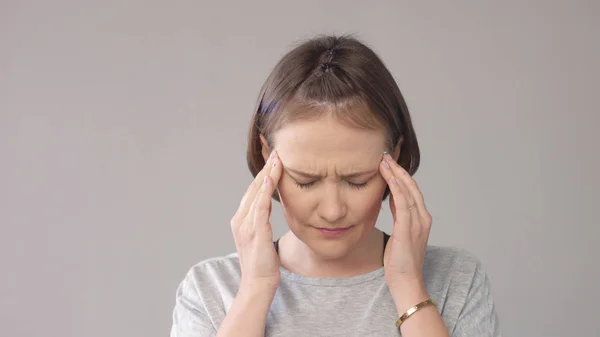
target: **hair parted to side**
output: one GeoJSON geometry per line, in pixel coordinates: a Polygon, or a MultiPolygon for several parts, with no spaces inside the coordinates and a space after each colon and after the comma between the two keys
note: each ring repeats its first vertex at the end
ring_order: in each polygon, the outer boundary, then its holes
{"type": "MultiPolygon", "coordinates": [[[[256,176],[264,166],[265,162],[262,155],[261,134],[267,139],[271,150],[273,146],[273,134],[287,123],[297,120],[316,119],[329,113],[342,122],[350,126],[375,130],[380,129],[386,134],[388,149],[391,154],[401,140],[400,155],[397,162],[412,176],[419,168],[420,154],[417,140],[407,106],[395,80],[377,54],[358,39],[348,35],[338,36],[317,36],[302,43],[290,51],[279,61],[262,87],[250,125],[247,147],[247,162],[252,175],[256,176]]],[[[386,189],[383,199],[388,196],[390,189],[386,189]]],[[[272,197],[279,201],[278,193],[272,197]]]]}

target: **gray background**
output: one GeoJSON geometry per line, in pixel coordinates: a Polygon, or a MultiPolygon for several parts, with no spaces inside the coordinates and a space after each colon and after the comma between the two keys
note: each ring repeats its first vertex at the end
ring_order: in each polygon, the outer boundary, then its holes
{"type": "MultiPolygon", "coordinates": [[[[0,336],[167,336],[176,287],[190,266],[205,258],[234,251],[228,223],[250,179],[244,155],[247,125],[260,87],[277,60],[297,41],[321,33],[355,33],[379,52],[396,78],[412,112],[422,151],[422,167],[416,176],[435,219],[430,243],[465,247],[481,258],[490,276],[505,336],[600,336],[596,318],[599,296],[597,196],[600,175],[598,117],[600,4],[596,1],[354,1],[57,1],[0,1],[0,336]]],[[[273,216],[275,235],[281,235],[286,228],[278,206],[273,216]]],[[[385,204],[379,228],[391,230],[391,217],[385,204]]]]}

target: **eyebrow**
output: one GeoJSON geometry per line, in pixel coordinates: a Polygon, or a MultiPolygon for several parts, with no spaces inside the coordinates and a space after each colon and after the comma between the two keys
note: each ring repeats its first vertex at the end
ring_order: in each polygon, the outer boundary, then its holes
{"type": "MultiPolygon", "coordinates": [[[[374,174],[374,173],[379,170],[373,169],[371,170],[361,171],[352,173],[350,174],[342,175],[340,176],[347,179],[350,178],[355,178],[369,174],[374,174]]],[[[290,172],[294,173],[294,174],[308,178],[319,178],[322,176],[321,175],[304,172],[287,167],[285,169],[290,172]]]]}

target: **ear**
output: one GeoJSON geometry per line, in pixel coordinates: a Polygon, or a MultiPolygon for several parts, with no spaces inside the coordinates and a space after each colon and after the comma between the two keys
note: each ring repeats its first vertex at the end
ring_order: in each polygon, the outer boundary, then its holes
{"type": "Polygon", "coordinates": [[[261,144],[261,153],[265,162],[266,162],[270,154],[270,151],[268,143],[265,136],[261,133],[259,136],[261,144]]]}
{"type": "Polygon", "coordinates": [[[396,162],[398,161],[401,151],[401,147],[403,143],[403,136],[400,136],[400,137],[393,151],[392,156],[396,162]]]}

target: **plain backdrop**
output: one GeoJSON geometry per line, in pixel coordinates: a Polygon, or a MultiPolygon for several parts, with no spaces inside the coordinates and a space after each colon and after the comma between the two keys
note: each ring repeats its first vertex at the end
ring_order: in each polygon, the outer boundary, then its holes
{"type": "MultiPolygon", "coordinates": [[[[245,162],[246,129],[261,85],[279,58],[297,43],[320,33],[353,33],[379,53],[397,80],[411,111],[422,151],[422,165],[416,177],[435,220],[430,244],[464,247],[479,256],[490,276],[504,336],[600,336],[597,320],[600,282],[598,236],[599,143],[600,7],[599,1],[142,1],[0,1],[0,335],[14,337],[37,336],[168,336],[176,288],[189,268],[201,260],[235,251],[228,223],[251,178],[245,162]]],[[[278,205],[272,217],[276,237],[287,229],[278,205]]],[[[380,229],[391,231],[391,216],[385,202],[379,222],[380,229]]]]}

